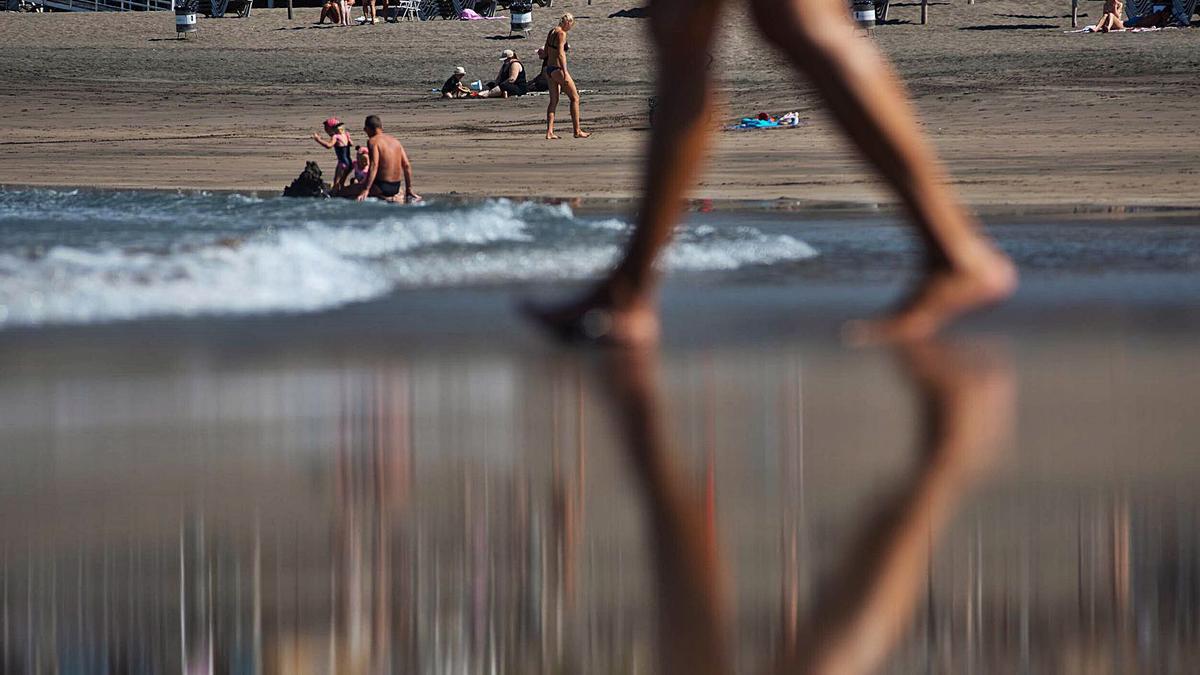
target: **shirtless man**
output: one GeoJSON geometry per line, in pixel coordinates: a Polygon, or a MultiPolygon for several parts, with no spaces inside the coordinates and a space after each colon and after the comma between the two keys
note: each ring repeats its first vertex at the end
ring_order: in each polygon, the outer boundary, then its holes
{"type": "Polygon", "coordinates": [[[365,119],[364,130],[369,139],[370,169],[365,183],[366,187],[357,196],[357,201],[363,201],[369,196],[392,202],[398,202],[402,182],[404,189],[403,203],[417,202],[422,198],[412,191],[412,168],[406,153],[401,143],[391,135],[384,133],[380,119],[375,115],[370,115],[365,119]]]}
{"type": "MultiPolygon", "coordinates": [[[[899,79],[872,41],[859,38],[843,0],[749,0],[752,14],[764,44],[779,50],[795,69],[806,74],[858,151],[881,173],[906,209],[925,246],[924,274],[909,297],[888,318],[846,326],[850,342],[911,341],[930,337],[956,317],[1009,297],[1018,282],[1015,266],[985,236],[976,218],[961,204],[946,183],[947,176],[932,147],[919,128],[915,112],[899,79]]],[[[626,345],[655,343],[659,337],[659,322],[655,299],[658,275],[655,263],[681,215],[685,196],[696,182],[710,136],[712,101],[710,75],[697,65],[713,47],[722,7],[730,0],[655,0],[649,26],[657,57],[657,112],[644,172],[635,231],[622,259],[606,279],[577,300],[552,308],[529,307],[535,318],[561,339],[605,342],[626,345]]],[[[565,44],[565,33],[551,32],[547,53],[565,44]]]]}

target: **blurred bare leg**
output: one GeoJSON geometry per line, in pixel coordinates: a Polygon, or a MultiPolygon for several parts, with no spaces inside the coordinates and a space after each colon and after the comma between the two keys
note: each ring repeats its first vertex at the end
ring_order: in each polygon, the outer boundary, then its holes
{"type": "Polygon", "coordinates": [[[910,479],[891,497],[880,502],[830,582],[797,640],[795,658],[780,665],[777,673],[869,673],[878,670],[910,622],[917,596],[922,589],[933,546],[955,511],[962,496],[989,470],[1012,430],[1015,404],[1015,385],[1011,365],[1002,354],[956,350],[937,344],[910,345],[904,354],[911,377],[920,392],[925,413],[920,462],[910,479]]]}
{"type": "Polygon", "coordinates": [[[656,120],[643,177],[637,225],[622,261],[608,278],[579,301],[551,309],[527,308],[532,316],[564,340],[595,340],[627,345],[655,344],[659,336],[659,324],[654,296],[657,279],[655,260],[661,248],[667,243],[680,216],[687,190],[693,185],[707,147],[709,133],[710,87],[705,69],[696,66],[704,61],[715,34],[716,22],[722,0],[655,0],[650,18],[651,32],[657,55],[657,98],[656,120]]]}
{"type": "Polygon", "coordinates": [[[841,0],[752,0],[752,6],[759,29],[814,84],[847,136],[879,171],[902,200],[925,243],[926,256],[924,276],[913,293],[890,318],[853,325],[851,338],[859,342],[912,340],[930,337],[955,317],[1009,296],[1016,286],[1016,268],[985,238],[975,218],[962,206],[946,183],[946,175],[930,144],[920,132],[915,112],[891,66],[870,41],[859,38],[841,0]]]}
{"type": "MultiPolygon", "coordinates": [[[[948,189],[944,172],[928,142],[922,136],[904,90],[883,57],[869,42],[856,36],[843,0],[752,0],[755,18],[762,34],[812,80],[848,136],[898,193],[925,242],[926,258],[923,278],[905,302],[887,319],[853,324],[847,333],[854,342],[903,341],[929,338],[955,317],[1004,299],[1014,291],[1017,281],[1015,266],[982,235],[979,225],[948,189]]],[[[637,228],[623,259],[607,280],[581,301],[556,310],[534,313],[564,338],[602,339],[623,344],[645,344],[658,338],[658,322],[652,294],[657,280],[653,265],[678,218],[681,199],[692,183],[708,137],[703,125],[708,105],[706,79],[694,65],[711,42],[718,0],[709,0],[689,15],[678,0],[664,0],[655,4],[651,19],[659,58],[658,123],[653,134],[637,228]]]]}
{"type": "Polygon", "coordinates": [[[644,495],[653,555],[654,581],[659,600],[660,666],[653,671],[670,675],[727,675],[733,672],[727,650],[721,567],[715,533],[706,522],[703,495],[673,461],[657,381],[657,363],[654,353],[637,350],[618,350],[606,358],[601,374],[637,480],[644,495]]]}

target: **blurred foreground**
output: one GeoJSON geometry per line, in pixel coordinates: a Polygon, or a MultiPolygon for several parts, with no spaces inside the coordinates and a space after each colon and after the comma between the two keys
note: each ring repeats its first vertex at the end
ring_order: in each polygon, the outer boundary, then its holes
{"type": "Polygon", "coordinates": [[[347,348],[239,359],[182,358],[143,371],[86,358],[40,369],[9,366],[0,386],[0,479],[3,664],[5,673],[374,673],[869,672],[1190,672],[1200,660],[1200,535],[1194,486],[1200,474],[1194,401],[1200,375],[1190,343],[1173,337],[1106,336],[963,342],[904,352],[850,352],[820,341],[668,350],[660,367],[653,355],[573,355],[484,349],[357,351],[347,348]]]}

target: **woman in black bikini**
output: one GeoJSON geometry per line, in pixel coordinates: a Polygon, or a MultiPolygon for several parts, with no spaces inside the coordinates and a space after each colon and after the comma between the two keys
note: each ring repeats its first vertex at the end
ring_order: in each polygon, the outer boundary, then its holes
{"type": "Polygon", "coordinates": [[[575,25],[575,19],[572,14],[567,13],[562,16],[558,25],[548,34],[544,50],[546,55],[545,73],[548,79],[550,99],[547,111],[547,140],[555,140],[561,138],[554,133],[554,122],[560,91],[565,92],[569,100],[574,134],[575,138],[587,138],[591,134],[582,130],[580,123],[580,110],[578,90],[566,67],[566,54],[569,50],[566,33],[575,25]]]}

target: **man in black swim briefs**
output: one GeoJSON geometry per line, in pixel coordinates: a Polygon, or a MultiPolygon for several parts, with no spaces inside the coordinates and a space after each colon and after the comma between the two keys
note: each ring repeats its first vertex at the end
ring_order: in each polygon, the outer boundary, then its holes
{"type": "Polygon", "coordinates": [[[372,185],[374,190],[378,190],[381,196],[386,197],[393,197],[399,194],[402,184],[401,182],[385,181],[377,177],[372,185]]]}
{"type": "Polygon", "coordinates": [[[412,191],[413,178],[411,164],[401,143],[394,137],[384,132],[379,117],[374,114],[365,118],[364,131],[368,137],[368,145],[370,157],[370,169],[365,183],[366,187],[357,196],[357,201],[363,201],[369,196],[392,202],[399,201],[398,197],[402,184],[404,188],[404,204],[418,201],[422,198],[412,191]]]}

